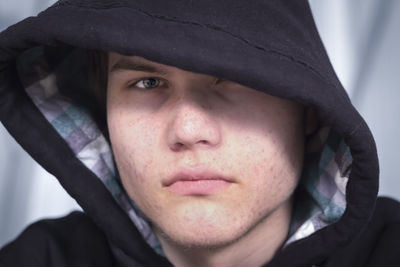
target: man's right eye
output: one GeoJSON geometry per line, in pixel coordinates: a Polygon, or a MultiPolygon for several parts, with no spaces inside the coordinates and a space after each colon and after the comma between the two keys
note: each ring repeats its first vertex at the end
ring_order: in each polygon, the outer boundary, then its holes
{"type": "Polygon", "coordinates": [[[159,87],[160,85],[163,81],[157,78],[153,77],[146,77],[148,78],[143,78],[139,80],[136,81],[128,86],[129,88],[133,88],[136,87],[142,89],[153,89],[159,87]]]}

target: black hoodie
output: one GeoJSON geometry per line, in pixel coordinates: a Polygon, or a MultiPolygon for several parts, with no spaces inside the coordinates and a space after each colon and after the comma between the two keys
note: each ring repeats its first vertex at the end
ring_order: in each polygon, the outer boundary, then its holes
{"type": "Polygon", "coordinates": [[[224,78],[272,95],[295,100],[316,110],[320,122],[319,129],[307,143],[305,163],[301,181],[297,189],[290,233],[284,245],[267,266],[400,266],[400,208],[398,203],[389,199],[377,199],[379,170],[375,144],[369,128],[353,106],[334,72],[320,39],[307,0],[234,1],[138,0],[60,0],[46,11],[10,27],[0,34],[0,119],[9,132],[34,159],[57,178],[62,185],[84,210],[56,220],[45,220],[31,225],[15,240],[0,250],[0,266],[97,266],[170,266],[148,222],[129,198],[121,185],[110,148],[103,114],[89,89],[88,68],[85,51],[89,49],[117,52],[126,55],[138,55],[157,62],[190,71],[224,78]]]}

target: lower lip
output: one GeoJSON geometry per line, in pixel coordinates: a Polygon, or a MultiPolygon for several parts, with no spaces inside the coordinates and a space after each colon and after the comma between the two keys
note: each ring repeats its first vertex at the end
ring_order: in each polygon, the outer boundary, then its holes
{"type": "Polygon", "coordinates": [[[214,194],[222,190],[227,187],[230,183],[226,181],[222,180],[203,180],[191,181],[181,180],[183,181],[178,181],[169,186],[168,187],[169,191],[176,194],[181,195],[209,195],[214,194]]]}

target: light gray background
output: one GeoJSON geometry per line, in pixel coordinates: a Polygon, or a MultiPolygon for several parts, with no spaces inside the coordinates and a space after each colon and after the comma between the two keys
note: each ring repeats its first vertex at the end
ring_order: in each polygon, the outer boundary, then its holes
{"type": "MultiPolygon", "coordinates": [[[[309,0],[321,35],[336,71],[356,107],[367,121],[376,139],[380,161],[381,173],[380,194],[400,199],[399,157],[400,145],[398,138],[400,134],[400,107],[398,103],[400,99],[400,72],[399,68],[400,56],[400,1],[390,0],[309,0]]],[[[42,218],[63,216],[72,210],[80,208],[76,202],[68,196],[55,179],[32,160],[8,134],[0,124],[0,183],[0,247],[17,236],[27,225],[42,218]]],[[[55,1],[37,0],[0,0],[0,31],[12,24],[28,16],[34,15],[55,1]]]]}

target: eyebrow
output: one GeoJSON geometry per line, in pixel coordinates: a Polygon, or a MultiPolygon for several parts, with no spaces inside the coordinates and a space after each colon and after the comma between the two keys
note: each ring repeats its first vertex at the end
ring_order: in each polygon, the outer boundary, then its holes
{"type": "Polygon", "coordinates": [[[128,70],[146,72],[153,73],[161,75],[167,75],[167,72],[164,70],[148,64],[140,62],[136,62],[136,61],[132,59],[128,59],[124,58],[125,59],[121,59],[111,67],[110,72],[110,73],[124,70],[128,70]]]}

